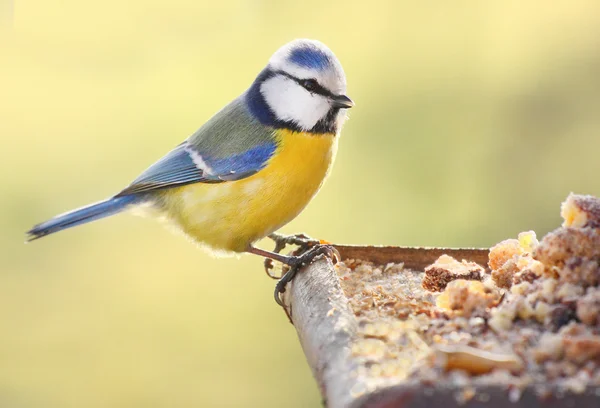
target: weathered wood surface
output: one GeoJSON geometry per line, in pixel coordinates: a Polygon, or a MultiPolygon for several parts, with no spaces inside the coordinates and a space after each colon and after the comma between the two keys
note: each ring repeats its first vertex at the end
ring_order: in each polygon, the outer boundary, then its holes
{"type": "MultiPolygon", "coordinates": [[[[524,390],[517,402],[511,401],[510,393],[503,386],[478,388],[477,394],[486,396],[485,400],[475,398],[459,404],[456,397],[457,389],[441,384],[426,388],[414,379],[397,383],[391,386],[369,390],[368,379],[353,374],[357,364],[352,358],[351,349],[356,335],[357,321],[342,290],[338,277],[329,259],[318,259],[299,273],[283,295],[284,302],[295,327],[308,362],[317,381],[326,406],[330,408],[377,408],[410,407],[422,408],[440,406],[449,407],[481,407],[498,408],[505,407],[548,408],[571,407],[599,407],[600,399],[595,389],[580,395],[565,395],[560,398],[552,396],[542,399],[530,389],[524,390]]],[[[465,259],[486,265],[488,251],[481,249],[428,249],[384,247],[359,247],[338,245],[338,249],[344,259],[352,258],[372,261],[377,263],[402,262],[409,268],[421,269],[445,253],[459,259],[465,259]]]]}
{"type": "Polygon", "coordinates": [[[352,403],[353,399],[349,391],[353,384],[352,372],[354,368],[350,354],[351,343],[356,331],[357,321],[343,293],[331,261],[323,258],[317,260],[298,274],[282,298],[288,309],[288,314],[297,330],[300,341],[308,362],[318,383],[321,393],[328,407],[347,407],[352,403]]]}

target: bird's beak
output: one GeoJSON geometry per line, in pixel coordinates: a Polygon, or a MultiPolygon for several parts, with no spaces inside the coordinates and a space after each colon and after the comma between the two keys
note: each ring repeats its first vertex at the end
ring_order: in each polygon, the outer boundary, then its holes
{"type": "Polygon", "coordinates": [[[337,95],[333,97],[332,98],[332,106],[335,108],[345,108],[345,109],[353,107],[355,105],[354,103],[348,96],[344,95],[337,95]]]}

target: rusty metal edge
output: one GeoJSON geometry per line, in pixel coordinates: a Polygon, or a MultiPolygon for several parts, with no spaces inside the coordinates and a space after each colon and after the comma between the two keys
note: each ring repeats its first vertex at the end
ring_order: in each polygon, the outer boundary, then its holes
{"type": "Polygon", "coordinates": [[[477,407],[494,408],[562,408],[566,407],[589,408],[597,408],[600,404],[599,388],[586,390],[583,394],[566,393],[561,395],[554,394],[540,395],[535,390],[537,386],[544,386],[548,390],[548,384],[540,384],[530,386],[520,392],[510,392],[507,385],[499,386],[473,386],[474,395],[467,401],[463,401],[465,389],[445,385],[437,387],[427,387],[413,381],[378,390],[355,400],[348,408],[428,408],[438,406],[446,408],[473,408],[477,407]]]}
{"type": "Polygon", "coordinates": [[[342,245],[334,244],[334,246],[340,253],[343,259],[357,259],[382,264],[403,262],[406,268],[421,270],[432,263],[441,255],[446,254],[453,257],[458,260],[465,260],[475,262],[487,268],[489,249],[481,248],[450,248],[428,247],[409,247],[387,246],[374,246],[342,245]]]}

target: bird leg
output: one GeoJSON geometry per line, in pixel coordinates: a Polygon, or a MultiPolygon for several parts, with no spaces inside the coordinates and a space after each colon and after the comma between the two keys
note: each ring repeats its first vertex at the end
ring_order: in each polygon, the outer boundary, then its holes
{"type": "Polygon", "coordinates": [[[298,255],[283,255],[279,253],[267,251],[254,247],[250,247],[247,252],[265,257],[265,258],[278,261],[289,266],[289,270],[280,278],[275,287],[274,296],[276,303],[283,307],[284,305],[280,295],[286,291],[286,285],[295,277],[297,273],[302,267],[311,263],[316,258],[323,255],[332,259],[335,264],[341,259],[339,252],[333,247],[329,245],[315,244],[307,251],[298,255]]]}
{"type": "Polygon", "coordinates": [[[307,249],[320,243],[320,240],[314,239],[303,233],[296,234],[290,235],[285,235],[277,233],[272,233],[267,237],[275,242],[277,248],[282,245],[282,249],[289,245],[295,245],[300,247],[304,249],[307,249]]]}
{"type": "MultiPolygon", "coordinates": [[[[303,252],[311,248],[316,245],[320,244],[320,241],[312,238],[302,233],[288,236],[276,233],[273,233],[267,236],[275,242],[275,247],[273,252],[278,254],[289,245],[294,245],[299,247],[296,252],[303,252]]],[[[266,258],[264,262],[265,271],[270,278],[279,280],[282,276],[277,276],[271,273],[273,266],[273,258],[266,258]]]]}

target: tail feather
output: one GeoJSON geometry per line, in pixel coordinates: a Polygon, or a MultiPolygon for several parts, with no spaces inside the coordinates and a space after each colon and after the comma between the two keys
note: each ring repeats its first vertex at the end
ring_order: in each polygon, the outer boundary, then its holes
{"type": "Polygon", "coordinates": [[[69,228],[80,225],[106,217],[113,215],[122,211],[128,206],[137,200],[137,196],[125,196],[121,197],[115,197],[71,211],[67,213],[59,215],[47,221],[34,226],[31,230],[27,232],[27,241],[32,241],[50,234],[69,228]]]}

